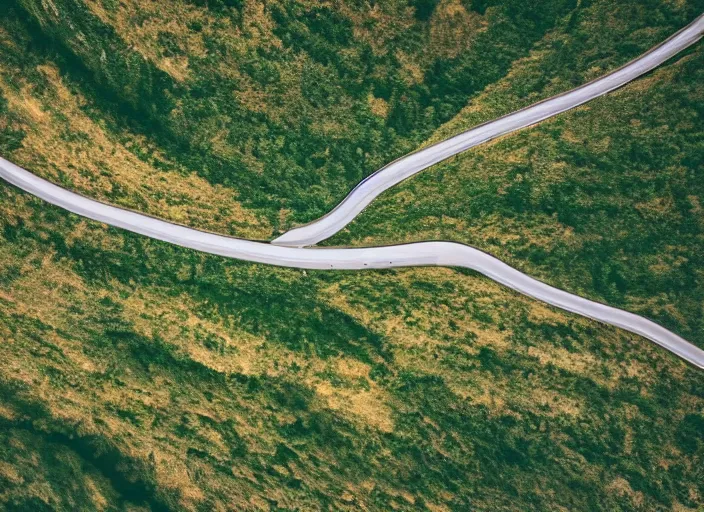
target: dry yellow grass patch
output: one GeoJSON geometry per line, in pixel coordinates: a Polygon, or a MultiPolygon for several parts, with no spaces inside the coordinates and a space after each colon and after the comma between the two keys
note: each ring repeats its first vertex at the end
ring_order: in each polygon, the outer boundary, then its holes
{"type": "MultiPolygon", "coordinates": [[[[673,512],[701,512],[701,508],[693,508],[687,507],[678,502],[674,501],[672,508],[673,512]]],[[[695,489],[691,488],[689,490],[689,496],[690,500],[696,503],[700,501],[699,493],[695,489]]]]}
{"type": "Polygon", "coordinates": [[[83,481],[86,488],[90,494],[92,503],[98,511],[107,510],[109,507],[109,503],[107,499],[100,491],[94,480],[90,476],[86,476],[83,481]]]}
{"type": "Polygon", "coordinates": [[[570,352],[563,348],[559,347],[553,347],[546,345],[539,347],[528,347],[528,355],[537,358],[542,365],[546,365],[551,364],[559,368],[578,374],[586,374],[589,370],[595,366],[597,362],[593,355],[586,353],[586,354],[570,352]]]}
{"type": "Polygon", "coordinates": [[[32,96],[31,88],[26,86],[21,89],[20,97],[16,98],[16,103],[12,105],[12,100],[10,100],[12,106],[19,106],[20,111],[24,112],[27,120],[33,123],[42,123],[47,121],[47,115],[39,101],[32,96]]]}
{"type": "MultiPolygon", "coordinates": [[[[281,373],[273,367],[273,354],[269,353],[265,355],[261,352],[267,341],[243,332],[233,332],[223,326],[201,318],[193,313],[195,305],[188,295],[175,298],[165,297],[148,289],[142,289],[120,302],[125,306],[124,314],[133,324],[136,331],[147,338],[158,336],[167,343],[175,346],[190,358],[221,373],[241,373],[247,375],[267,375],[271,376],[281,373]],[[221,346],[208,349],[203,343],[203,340],[208,336],[221,346]]],[[[282,363],[293,356],[286,351],[282,351],[276,354],[276,360],[282,363]]]]}
{"type": "Polygon", "coordinates": [[[313,385],[316,392],[326,403],[330,409],[348,413],[360,419],[368,426],[373,427],[384,432],[392,432],[394,424],[391,415],[391,411],[386,402],[383,390],[375,389],[369,391],[348,389],[335,387],[327,381],[313,381],[313,385]]]}
{"type": "Polygon", "coordinates": [[[0,43],[2,46],[13,50],[17,48],[17,45],[13,37],[4,28],[0,27],[0,43]]]}
{"type": "Polygon", "coordinates": [[[14,466],[4,461],[0,461],[0,477],[11,483],[15,485],[21,485],[24,481],[17,471],[14,466]]]}
{"type": "Polygon", "coordinates": [[[183,82],[189,77],[189,62],[187,57],[183,56],[176,56],[174,57],[165,57],[158,61],[158,67],[164,71],[177,81],[183,82]]]}
{"type": "Polygon", "coordinates": [[[60,12],[56,6],[53,0],[42,0],[42,5],[46,11],[50,10],[53,15],[57,18],[60,16],[60,12]]]}
{"type": "Polygon", "coordinates": [[[195,304],[186,295],[176,298],[166,297],[144,289],[123,301],[125,315],[133,324],[136,331],[146,337],[151,338],[157,335],[168,344],[175,345],[183,353],[193,360],[222,373],[241,373],[247,375],[274,376],[286,374],[294,363],[300,370],[301,380],[319,395],[327,407],[351,415],[350,419],[384,431],[391,431],[393,427],[388,397],[369,377],[370,366],[353,359],[341,358],[328,361],[310,358],[242,331],[234,331],[220,324],[201,318],[194,314],[195,304]],[[343,377],[343,381],[352,381],[350,385],[334,385],[319,376],[331,372],[343,377]],[[220,349],[207,348],[202,341],[208,334],[222,343],[220,349]],[[354,381],[363,381],[367,389],[361,389],[354,381]]]}
{"type": "Polygon", "coordinates": [[[0,418],[11,421],[16,419],[18,415],[16,411],[6,404],[0,404],[0,418]]]}
{"type": "MultiPolygon", "coordinates": [[[[13,282],[12,289],[3,293],[9,299],[7,307],[11,308],[17,314],[24,315],[41,320],[45,324],[55,327],[64,326],[64,319],[61,308],[70,306],[72,297],[85,297],[85,287],[83,281],[71,270],[64,265],[58,264],[54,261],[52,254],[32,254],[24,261],[20,269],[21,275],[13,282]]],[[[12,261],[10,256],[0,251],[0,258],[6,261],[12,261]]]]}
{"type": "Polygon", "coordinates": [[[402,78],[410,85],[423,83],[424,78],[424,72],[421,64],[413,60],[414,59],[403,51],[399,50],[394,54],[401,65],[402,78]]]}
{"type": "Polygon", "coordinates": [[[528,317],[531,322],[548,324],[553,326],[563,324],[566,319],[566,314],[544,303],[535,300],[531,302],[528,317]]]}
{"type": "Polygon", "coordinates": [[[202,10],[183,2],[173,2],[161,0],[150,2],[140,2],[129,0],[120,2],[117,10],[106,10],[100,2],[86,2],[92,12],[104,23],[113,27],[131,48],[177,81],[182,82],[190,79],[189,57],[203,57],[207,53],[203,41],[203,35],[188,28],[188,23],[199,22],[205,27],[204,33],[208,33],[208,28],[215,20],[202,10]],[[165,35],[170,36],[179,46],[184,54],[167,55],[159,39],[165,35]],[[142,21],[135,24],[136,18],[142,21]]]}
{"type": "Polygon", "coordinates": [[[159,485],[169,490],[178,491],[180,505],[186,510],[198,510],[204,499],[205,495],[198,484],[194,483],[191,475],[192,469],[185,461],[181,460],[179,453],[161,453],[160,450],[154,450],[155,467],[156,479],[159,485]]]}
{"type": "Polygon", "coordinates": [[[407,8],[405,13],[393,11],[394,7],[391,3],[386,4],[382,2],[376,3],[369,9],[356,9],[348,2],[337,0],[331,5],[352,21],[354,38],[370,45],[375,55],[385,55],[389,48],[388,41],[394,37],[397,33],[408,29],[413,26],[414,22],[412,8],[407,8]]]}
{"type": "Polygon", "coordinates": [[[665,197],[657,197],[645,202],[638,203],[634,206],[638,211],[646,217],[651,219],[656,220],[673,211],[674,202],[671,196],[665,197]]]}
{"type": "Polygon", "coordinates": [[[480,32],[486,30],[488,23],[483,16],[475,12],[468,12],[459,0],[443,0],[435,9],[431,20],[430,31],[430,49],[433,54],[448,58],[452,58],[467,50],[475,36],[480,32]]]}
{"type": "Polygon", "coordinates": [[[577,417],[581,415],[584,405],[579,401],[564,395],[563,393],[546,388],[536,383],[534,387],[526,390],[520,397],[518,401],[526,410],[533,411],[537,414],[542,414],[549,417],[564,416],[577,417]]]}
{"type": "MultiPolygon", "coordinates": [[[[701,202],[699,197],[695,195],[688,195],[687,197],[690,202],[692,206],[691,212],[696,214],[700,214],[702,213],[702,209],[701,202]]],[[[704,221],[704,216],[703,216],[699,219],[703,221],[704,221]]]]}
{"type": "Polygon", "coordinates": [[[384,119],[387,118],[389,111],[389,105],[387,101],[382,98],[377,98],[370,92],[367,99],[370,109],[373,114],[384,119]]]}
{"type": "Polygon", "coordinates": [[[442,504],[437,504],[426,501],[425,500],[425,505],[430,511],[431,512],[450,512],[450,509],[446,506],[442,504]]]}
{"type": "Polygon", "coordinates": [[[353,379],[369,379],[369,375],[371,368],[368,364],[362,362],[355,359],[350,359],[342,358],[337,360],[337,373],[342,376],[353,379]]]}
{"type": "MultiPolygon", "coordinates": [[[[16,162],[52,180],[57,180],[60,172],[81,193],[172,221],[226,233],[234,233],[249,238],[269,238],[272,229],[263,221],[238,203],[232,190],[219,186],[214,186],[194,174],[166,172],[155,169],[138,158],[124,145],[116,141],[80,110],[84,99],[68,90],[54,66],[47,65],[38,67],[50,83],[50,91],[40,95],[27,86],[20,89],[20,94],[0,81],[0,88],[8,100],[11,109],[27,120],[25,130],[27,134],[22,147],[12,155],[16,162]],[[51,105],[60,104],[64,118],[53,117],[51,105]],[[119,200],[108,195],[116,191],[119,186],[119,200]],[[67,133],[75,136],[67,139],[67,133]]],[[[149,142],[140,137],[132,137],[127,143],[149,148],[149,142]]],[[[157,157],[166,159],[155,151],[157,157]]]]}
{"type": "Polygon", "coordinates": [[[243,34],[247,37],[248,43],[258,47],[266,44],[270,44],[278,48],[282,48],[283,46],[280,40],[274,34],[275,23],[271,18],[265,8],[265,3],[257,0],[245,0],[244,6],[242,10],[242,18],[243,34]]]}
{"type": "Polygon", "coordinates": [[[267,113],[270,107],[266,102],[269,98],[268,94],[264,91],[256,87],[252,80],[245,75],[241,75],[241,83],[244,84],[242,90],[235,91],[234,95],[237,101],[244,107],[251,112],[260,113],[267,113]]]}
{"type": "Polygon", "coordinates": [[[632,504],[636,507],[642,506],[644,499],[643,493],[639,491],[634,491],[631,487],[628,481],[621,477],[617,477],[607,485],[606,489],[609,491],[622,497],[626,496],[630,499],[632,504]]]}

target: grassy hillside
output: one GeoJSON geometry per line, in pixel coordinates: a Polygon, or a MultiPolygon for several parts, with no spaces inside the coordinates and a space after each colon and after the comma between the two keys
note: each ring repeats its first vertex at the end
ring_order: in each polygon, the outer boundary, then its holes
{"type": "MultiPolygon", "coordinates": [[[[359,273],[298,271],[255,265],[199,254],[80,219],[0,184],[0,489],[0,508],[12,510],[695,510],[703,504],[704,375],[641,338],[542,305],[466,271],[418,269],[359,273]]],[[[333,205],[362,175],[418,145],[579,83],[629,59],[691,20],[701,4],[598,1],[530,8],[493,2],[269,3],[239,2],[13,1],[0,6],[0,153],[41,175],[91,196],[190,225],[261,239],[333,205]]],[[[483,247],[527,271],[569,289],[645,313],[704,346],[701,322],[701,161],[701,48],[613,96],[440,166],[383,197],[337,240],[348,243],[448,237],[483,247]]]]}
{"type": "MultiPolygon", "coordinates": [[[[662,68],[616,92],[528,130],[470,151],[392,190],[361,215],[347,231],[327,243],[385,243],[416,240],[444,239],[461,241],[490,252],[526,272],[558,286],[651,317],[704,347],[704,258],[704,219],[700,203],[704,193],[704,168],[702,159],[704,139],[700,121],[704,99],[704,49],[700,44],[662,68]]],[[[605,6],[596,4],[575,19],[571,16],[564,24],[569,36],[558,30],[535,47],[530,57],[517,61],[507,77],[472,99],[468,107],[429,140],[436,140],[604,73],[675,30],[639,29],[639,21],[627,26],[622,20],[635,19],[638,7],[625,5],[607,15],[605,6]],[[585,38],[605,53],[598,61],[583,63],[568,50],[585,38]],[[623,43],[622,34],[651,34],[635,49],[623,43]],[[593,31],[594,26],[617,25],[623,29],[611,39],[593,31]],[[630,50],[617,56],[615,48],[630,50]]]]}
{"type": "MultiPolygon", "coordinates": [[[[200,2],[81,0],[14,0],[5,7],[9,34],[28,34],[19,44],[60,67],[64,81],[90,97],[91,116],[109,122],[113,130],[127,129],[146,138],[134,151],[148,163],[159,162],[161,168],[180,168],[236,192],[238,199],[267,219],[275,227],[316,218],[333,206],[356,182],[390,160],[412,150],[440,124],[450,119],[465,105],[467,97],[505,74],[513,60],[521,56],[573,6],[571,0],[551,1],[548,7],[514,1],[475,6],[455,0],[434,7],[426,0],[375,3],[284,1],[263,4],[252,1],[200,2]],[[161,154],[153,154],[150,144],[157,144],[161,154]]],[[[41,78],[22,74],[24,79],[41,85],[41,78]]],[[[26,71],[26,58],[21,56],[20,66],[26,71]]]]}

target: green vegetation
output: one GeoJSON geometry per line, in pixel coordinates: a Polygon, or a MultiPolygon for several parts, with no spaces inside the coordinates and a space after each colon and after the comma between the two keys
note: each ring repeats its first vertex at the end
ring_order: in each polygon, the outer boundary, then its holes
{"type": "Polygon", "coordinates": [[[94,95],[102,115],[156,140],[172,159],[213,183],[235,188],[241,200],[276,224],[282,211],[292,213],[287,223],[311,220],[325,213],[358,181],[387,162],[412,150],[440,124],[454,116],[466,103],[467,97],[498,78],[572,6],[570,0],[551,1],[548,6],[517,1],[498,3],[481,14],[452,1],[437,16],[429,18],[430,4],[410,8],[406,1],[387,2],[373,7],[363,2],[312,3],[285,1],[269,3],[265,9],[253,2],[234,2],[242,5],[201,8],[182,2],[135,3],[20,0],[17,11],[35,43],[51,41],[45,51],[69,77],[94,95]]]}
{"type": "MultiPolygon", "coordinates": [[[[704,375],[637,336],[549,308],[469,272],[444,268],[356,273],[301,271],[260,266],[199,254],[80,219],[2,184],[0,195],[0,508],[11,510],[695,510],[704,503],[704,375]]],[[[322,213],[363,176],[410,149],[593,78],[635,56],[690,21],[702,9],[700,4],[598,0],[530,7],[528,2],[269,2],[263,7],[249,0],[171,2],[14,0],[0,5],[0,154],[56,182],[107,201],[198,227],[260,239],[322,213]]],[[[704,347],[701,125],[703,49],[698,48],[612,96],[438,166],[385,195],[332,243],[362,243],[441,238],[464,240],[556,285],[648,315],[704,347]]]]}
{"type": "MultiPolygon", "coordinates": [[[[338,244],[398,242],[401,232],[404,241],[435,239],[457,240],[488,251],[520,269],[557,286],[650,317],[704,347],[704,273],[704,220],[700,203],[704,195],[703,134],[698,122],[704,101],[704,52],[699,45],[681,58],[628,87],[535,127],[464,154],[394,189],[363,213],[347,231],[327,243],[338,244]]],[[[654,38],[635,47],[622,43],[618,33],[611,38],[587,30],[599,23],[610,25],[603,17],[607,9],[597,4],[581,13],[581,24],[574,27],[574,15],[564,21],[565,30],[571,30],[569,38],[557,32],[535,47],[531,56],[516,63],[509,76],[473,99],[467,110],[439,131],[444,134],[452,133],[590,79],[618,65],[674,31],[677,25],[662,31],[649,28],[654,38]],[[608,56],[595,63],[581,64],[574,51],[577,40],[605,49],[608,56]],[[624,47],[622,55],[608,55],[608,50],[624,47]],[[506,90],[516,95],[506,101],[506,90]],[[535,77],[551,77],[551,81],[539,80],[535,77]]],[[[631,19],[632,6],[624,6],[610,15],[615,19],[631,19]]],[[[643,34],[638,22],[620,27],[623,33],[643,34]]]]}

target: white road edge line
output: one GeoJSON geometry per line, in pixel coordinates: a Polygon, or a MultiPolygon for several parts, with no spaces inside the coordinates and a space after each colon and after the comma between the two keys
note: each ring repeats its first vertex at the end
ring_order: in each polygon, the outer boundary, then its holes
{"type": "Polygon", "coordinates": [[[136,233],[184,247],[212,254],[254,262],[296,268],[328,270],[351,269],[358,270],[418,266],[464,267],[477,271],[512,289],[562,309],[622,328],[647,338],[699,368],[704,369],[704,351],[650,320],[622,310],[579,297],[543,283],[524,274],[488,254],[465,245],[449,242],[425,242],[383,247],[355,248],[290,248],[213,234],[174,224],[145,215],[108,205],[69,191],[40,178],[0,157],[0,177],[28,193],[75,214],[136,233]]]}
{"type": "Polygon", "coordinates": [[[704,13],[686,27],[646,53],[609,74],[572,90],[473,128],[467,131],[403,157],[389,164],[361,181],[340,204],[323,217],[308,224],[292,229],[271,242],[276,245],[295,247],[311,246],[334,235],[341,230],[382,193],[412,176],[444,160],[478,145],[520,129],[528,127],[548,118],[576,107],[623,86],[638,77],[652,70],[675,55],[698,41],[704,33],[704,13]]]}

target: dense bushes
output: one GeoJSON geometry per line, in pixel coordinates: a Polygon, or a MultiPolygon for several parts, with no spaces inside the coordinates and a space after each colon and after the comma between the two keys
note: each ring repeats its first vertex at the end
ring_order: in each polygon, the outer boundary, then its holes
{"type": "MultiPolygon", "coordinates": [[[[616,510],[697,507],[700,498],[702,376],[648,342],[518,296],[468,270],[428,269],[328,273],[266,267],[209,256],[89,222],[0,185],[0,485],[0,506],[7,508],[125,508],[134,504],[154,509],[339,509],[616,510]]],[[[0,55],[4,84],[23,84],[26,95],[49,85],[37,67],[56,63],[67,89],[108,137],[129,141],[140,160],[158,167],[176,191],[190,169],[241,190],[249,205],[295,209],[294,218],[323,214],[339,193],[391,157],[413,148],[436,124],[453,116],[472,94],[495,82],[458,121],[471,125],[587,78],[593,62],[608,68],[670,33],[674,6],[636,2],[584,1],[503,82],[510,61],[525,52],[572,5],[465,1],[466,8],[486,17],[486,30],[458,53],[433,53],[426,43],[450,2],[376,2],[379,18],[364,19],[366,1],[334,5],[268,1],[261,25],[251,2],[190,1],[186,27],[203,45],[199,54],[175,31],[145,14],[153,2],[141,2],[135,27],[155,35],[146,51],[112,17],[131,4],[125,0],[84,3],[106,9],[94,17],[76,1],[28,2],[22,22],[15,7],[0,5],[0,38],[13,33],[12,50],[0,55]],[[93,47],[89,56],[65,24],[73,15],[93,47]],[[162,56],[172,63],[190,59],[184,77],[160,69],[162,56]],[[627,44],[620,43],[646,19],[654,25],[627,44]],[[609,24],[598,16],[620,10],[634,15],[609,24]],[[386,16],[403,21],[368,34],[386,16]],[[106,56],[109,70],[102,70],[101,45],[118,54],[106,56]],[[149,143],[124,135],[131,130],[146,135],[149,143]],[[51,21],[53,3],[66,17],[51,21]],[[110,69],[134,74],[115,77],[110,69]]],[[[701,159],[697,110],[702,58],[696,49],[665,80],[657,74],[610,98],[459,158],[388,193],[342,241],[456,237],[490,251],[534,275],[576,292],[645,312],[697,341],[701,303],[701,159]]],[[[0,130],[15,127],[11,106],[0,98],[0,130]]],[[[69,133],[86,144],[70,147],[79,162],[91,134],[69,133]]],[[[184,2],[162,2],[164,20],[170,17],[184,2]]],[[[107,197],[126,193],[116,178],[107,197]]],[[[31,147],[38,162],[47,157],[40,144],[31,147]]],[[[60,118],[59,108],[33,112],[60,118]]]]}
{"type": "MultiPolygon", "coordinates": [[[[528,3],[498,5],[487,11],[487,27],[452,58],[433,54],[429,28],[435,2],[414,2],[415,18],[396,28],[376,28],[377,20],[369,15],[370,6],[351,6],[345,10],[284,0],[268,4],[263,15],[272,20],[272,33],[282,44],[265,37],[259,46],[233,44],[231,30],[243,30],[244,5],[239,2],[205,2],[215,19],[205,31],[202,19],[197,24],[207,53],[191,55],[178,35],[161,29],[154,42],[162,59],[188,58],[189,79],[176,80],[126,41],[113,25],[98,17],[79,0],[55,0],[55,10],[36,0],[19,0],[28,28],[49,56],[59,51],[61,71],[74,79],[104,113],[155,140],[174,158],[213,182],[235,187],[245,204],[262,210],[275,225],[281,208],[293,210],[287,223],[309,220],[329,210],[354,184],[381,166],[414,148],[418,143],[465,105],[469,97],[505,74],[512,61],[521,56],[573,5],[566,0],[545,6],[528,3]],[[383,53],[373,48],[371,40],[352,35],[361,28],[372,31],[388,30],[383,53]],[[268,98],[262,110],[237,101],[232,96],[254,90],[268,98]],[[386,102],[388,115],[371,112],[369,95],[386,102]],[[243,155],[250,151],[264,169],[263,173],[243,155]],[[225,133],[224,140],[216,145],[211,141],[216,133],[225,133]],[[223,73],[222,63],[236,68],[237,74],[223,73]],[[416,68],[413,81],[403,75],[416,68]],[[272,145],[271,140],[281,140],[284,145],[272,145]]],[[[139,29],[152,19],[135,17],[129,20],[139,29]]],[[[404,17],[403,5],[384,7],[390,11],[404,17]]]]}

